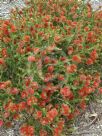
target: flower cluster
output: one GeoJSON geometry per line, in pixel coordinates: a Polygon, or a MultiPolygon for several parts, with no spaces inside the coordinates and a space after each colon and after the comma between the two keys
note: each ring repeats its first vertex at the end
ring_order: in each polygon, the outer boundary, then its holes
{"type": "Polygon", "coordinates": [[[56,136],[60,136],[63,130],[65,120],[69,121],[75,117],[80,114],[81,110],[85,110],[88,101],[94,95],[102,94],[101,72],[102,54],[102,11],[92,11],[91,5],[89,3],[79,2],[77,0],[73,0],[63,1],[57,2],[53,0],[48,0],[42,3],[40,1],[34,3],[34,1],[28,2],[27,1],[28,7],[21,10],[12,10],[10,19],[4,20],[0,20],[0,89],[0,127],[2,126],[11,127],[13,121],[19,121],[24,119],[24,123],[20,128],[20,132],[22,136],[35,136],[33,135],[46,136],[50,135],[56,136]]]}

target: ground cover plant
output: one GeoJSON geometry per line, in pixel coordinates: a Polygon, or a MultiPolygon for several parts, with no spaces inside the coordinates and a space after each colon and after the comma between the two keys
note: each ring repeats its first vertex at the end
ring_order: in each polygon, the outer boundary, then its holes
{"type": "Polygon", "coordinates": [[[25,117],[24,123],[20,126],[20,132],[22,136],[47,136],[51,135],[56,136],[60,136],[63,130],[64,125],[65,121],[69,122],[79,115],[81,111],[85,109],[87,104],[89,100],[93,99],[97,95],[102,94],[102,83],[101,78],[102,58],[102,11],[92,11],[91,5],[89,3],[85,4],[84,1],[80,2],[77,0],[73,0],[63,1],[57,2],[53,0],[44,1],[44,2],[39,1],[35,2],[33,0],[29,2],[25,2],[28,4],[28,7],[21,10],[16,9],[11,11],[11,15],[10,19],[4,20],[0,20],[0,126],[11,127],[14,120],[18,121],[25,117]]]}

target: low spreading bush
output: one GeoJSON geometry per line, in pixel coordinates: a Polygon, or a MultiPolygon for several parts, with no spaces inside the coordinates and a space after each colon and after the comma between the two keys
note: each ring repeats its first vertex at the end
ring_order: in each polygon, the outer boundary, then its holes
{"type": "Polygon", "coordinates": [[[20,128],[20,132],[22,136],[47,136],[51,135],[56,136],[60,136],[64,126],[64,121],[69,121],[75,118],[80,112],[86,108],[87,102],[95,96],[102,93],[101,83],[102,53],[102,11],[93,11],[89,3],[85,4],[84,2],[78,2],[78,0],[73,0],[63,1],[57,2],[53,0],[49,0],[45,2],[27,2],[28,6],[22,10],[12,10],[10,19],[4,20],[0,20],[0,126],[12,127],[12,122],[17,121],[24,120],[20,128]]]}

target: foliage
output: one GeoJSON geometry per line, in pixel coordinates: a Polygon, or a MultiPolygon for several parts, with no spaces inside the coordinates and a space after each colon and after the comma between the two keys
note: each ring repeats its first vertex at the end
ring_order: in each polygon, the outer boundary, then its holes
{"type": "Polygon", "coordinates": [[[101,84],[102,42],[102,11],[92,11],[91,5],[89,3],[79,2],[76,0],[63,1],[57,2],[53,0],[49,0],[45,2],[27,2],[28,6],[22,10],[12,10],[10,19],[6,20],[0,20],[0,88],[0,126],[11,127],[13,121],[17,120],[18,121],[25,117],[25,123],[21,126],[20,131],[23,136],[32,136],[36,135],[43,136],[47,136],[50,134],[54,136],[59,136],[63,129],[65,120],[71,120],[80,114],[81,110],[85,110],[87,102],[91,99],[94,94],[101,94],[102,92],[101,84]]]}

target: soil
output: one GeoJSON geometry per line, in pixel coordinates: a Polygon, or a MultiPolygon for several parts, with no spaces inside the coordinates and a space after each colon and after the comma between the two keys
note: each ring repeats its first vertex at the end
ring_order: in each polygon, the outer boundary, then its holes
{"type": "Polygon", "coordinates": [[[101,99],[97,99],[95,102],[91,102],[88,106],[85,112],[83,113],[79,116],[77,118],[74,124],[74,129],[75,129],[77,130],[73,132],[72,136],[102,136],[102,101],[101,99]]]}

